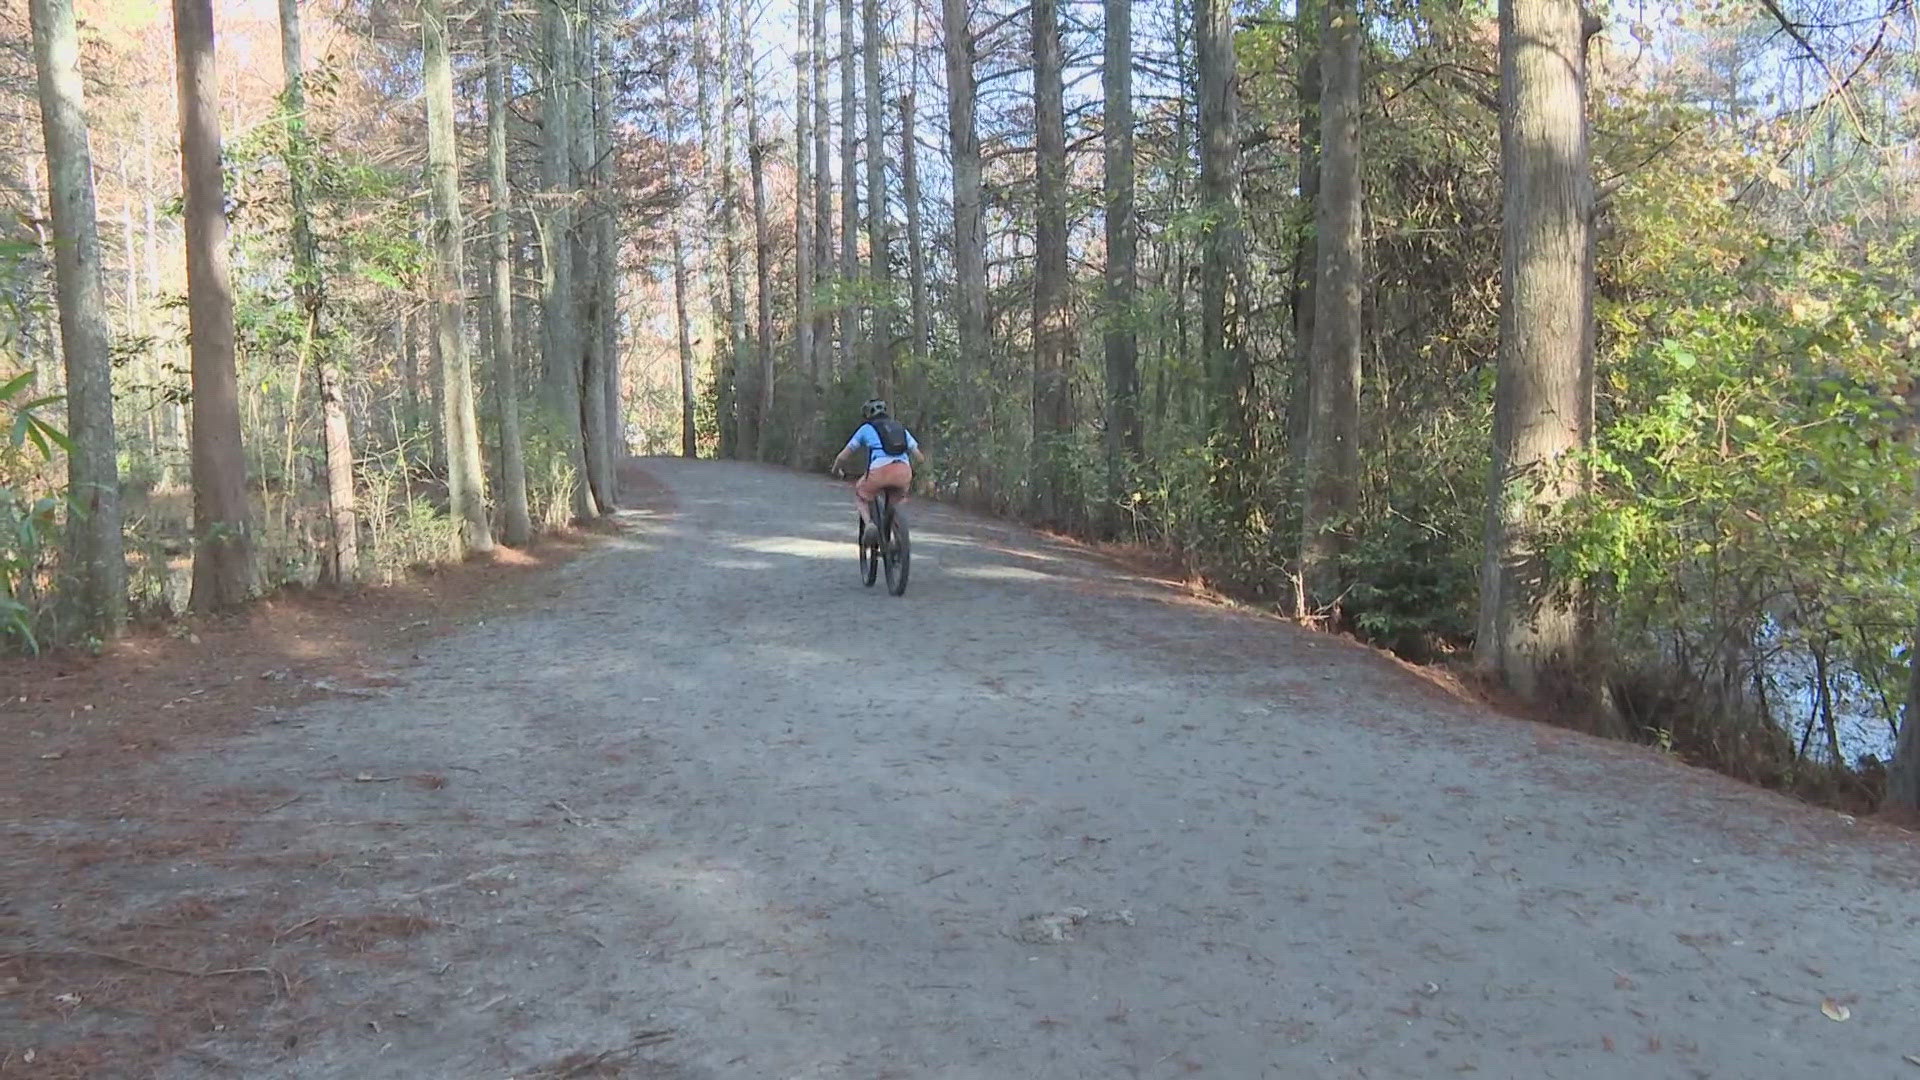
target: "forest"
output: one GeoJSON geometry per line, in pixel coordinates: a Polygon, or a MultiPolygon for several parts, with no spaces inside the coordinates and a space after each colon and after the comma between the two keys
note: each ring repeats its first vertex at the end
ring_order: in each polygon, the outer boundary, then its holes
{"type": "Polygon", "coordinates": [[[925,494],[1174,566],[1221,593],[1473,678],[1544,715],[1819,801],[1920,810],[1919,650],[1920,10],[1913,0],[1380,1],[584,0],[0,0],[0,648],[103,648],[132,625],[228,611],[272,590],[376,583],[614,513],[626,456],[678,453],[824,470],[871,396],[885,397],[926,446],[925,494]]]}

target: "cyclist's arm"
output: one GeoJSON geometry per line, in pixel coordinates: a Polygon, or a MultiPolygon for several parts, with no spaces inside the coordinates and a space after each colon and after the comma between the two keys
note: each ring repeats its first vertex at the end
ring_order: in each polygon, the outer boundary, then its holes
{"type": "Polygon", "coordinates": [[[866,448],[858,430],[835,459],[832,467],[834,471],[845,471],[850,469],[858,454],[862,453],[866,448]]]}

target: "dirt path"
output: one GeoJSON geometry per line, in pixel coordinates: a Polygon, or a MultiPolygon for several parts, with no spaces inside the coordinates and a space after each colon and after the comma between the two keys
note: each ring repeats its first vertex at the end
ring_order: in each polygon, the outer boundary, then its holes
{"type": "MultiPolygon", "coordinates": [[[[555,573],[549,602],[433,642],[395,684],[300,707],[214,753],[171,765],[183,785],[260,793],[217,852],[126,867],[118,887],[154,913],[195,902],[271,911],[270,974],[222,976],[253,1012],[184,1041],[163,1076],[403,1077],[624,1075],[696,1078],[1518,1077],[1910,1077],[1920,1048],[1920,860],[1907,840],[1620,748],[1474,712],[1359,649],[1202,605],[1012,529],[919,503],[913,588],[900,602],[857,585],[840,487],[752,466],[647,462],[672,497],[621,538],[555,573]]],[[[70,1023],[81,1023],[100,970],[75,968],[70,1023]]]]}

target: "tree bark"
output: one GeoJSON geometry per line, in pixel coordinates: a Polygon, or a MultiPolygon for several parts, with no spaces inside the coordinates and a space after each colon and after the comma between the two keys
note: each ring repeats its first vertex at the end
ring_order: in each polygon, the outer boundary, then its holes
{"type": "Polygon", "coordinates": [[[610,513],[616,508],[612,487],[612,456],[607,425],[606,377],[603,327],[607,318],[601,267],[609,256],[604,250],[606,237],[602,225],[609,210],[596,162],[594,85],[598,82],[597,28],[594,5],[588,0],[575,0],[574,82],[568,128],[574,175],[586,198],[577,221],[573,251],[577,310],[581,349],[576,360],[581,399],[576,422],[581,429],[589,487],[597,513],[610,513]]]}
{"type": "Polygon", "coordinates": [[[1303,474],[1303,501],[1299,568],[1307,610],[1302,615],[1330,611],[1343,591],[1342,559],[1351,517],[1358,507],[1363,245],[1361,212],[1363,195],[1359,163],[1359,124],[1361,103],[1360,28],[1357,5],[1346,0],[1327,0],[1324,7],[1321,188],[1316,207],[1317,266],[1307,442],[1303,474]]]}
{"type": "Polygon", "coordinates": [[[1286,434],[1295,477],[1304,477],[1311,394],[1312,354],[1315,325],[1315,282],[1317,251],[1315,224],[1320,186],[1321,100],[1322,90],[1321,26],[1327,0],[1301,0],[1296,9],[1296,50],[1300,60],[1296,86],[1299,150],[1297,174],[1298,198],[1290,300],[1294,334],[1293,365],[1290,379],[1286,434]]]}
{"type": "Polygon", "coordinates": [[[812,93],[810,83],[813,51],[818,43],[813,39],[807,0],[799,0],[797,19],[800,41],[794,58],[796,85],[794,224],[795,246],[794,305],[793,317],[794,341],[793,369],[796,375],[812,374],[814,359],[814,292],[815,284],[814,247],[815,235],[812,221],[811,158],[813,153],[811,123],[812,93]]]}
{"type": "Polygon", "coordinates": [[[297,0],[279,0],[279,11],[287,114],[286,159],[291,196],[294,293],[303,313],[305,350],[314,357],[322,412],[323,438],[329,514],[329,546],[322,559],[321,580],[337,585],[350,584],[358,575],[358,524],[350,429],[344,400],[343,373],[324,322],[325,288],[317,262],[317,249],[311,226],[311,190],[314,149],[307,128],[302,47],[297,0]]]}
{"type": "Polygon", "coordinates": [[[1033,462],[1037,513],[1043,522],[1066,525],[1066,444],[1073,428],[1068,406],[1068,369],[1072,330],[1069,324],[1065,135],[1062,46],[1058,16],[1058,0],[1033,0],[1031,33],[1036,143],[1035,260],[1032,323],[1034,349],[1032,403],[1033,462]]]}
{"type": "MultiPolygon", "coordinates": [[[[755,243],[758,378],[755,389],[753,457],[766,461],[771,448],[768,433],[771,426],[774,396],[772,300],[773,296],[771,234],[766,191],[765,146],[761,137],[756,75],[747,56],[743,55],[742,69],[746,82],[750,177],[755,243]]],[[[742,49],[747,49],[743,34],[742,49]]]]}
{"type": "Polygon", "coordinates": [[[970,0],[943,0],[943,49],[946,66],[953,196],[954,263],[958,306],[958,335],[961,365],[978,371],[984,368],[988,352],[985,246],[982,216],[982,160],[976,121],[975,42],[970,25],[970,0]]]}
{"type": "Polygon", "coordinates": [[[411,310],[404,310],[398,315],[396,331],[398,336],[401,391],[401,415],[396,424],[395,441],[402,451],[403,462],[410,467],[413,463],[412,442],[418,421],[420,392],[420,365],[414,315],[411,310]]]}
{"type": "Polygon", "coordinates": [[[489,234],[491,265],[490,315],[492,331],[492,364],[500,434],[502,485],[502,539],[510,546],[524,546],[531,541],[532,525],[526,485],[524,446],[520,425],[517,378],[514,368],[514,347],[511,242],[511,193],[507,165],[505,85],[508,71],[502,43],[499,4],[486,4],[488,167],[490,211],[489,234]]]}
{"type": "MultiPolygon", "coordinates": [[[[812,80],[814,131],[814,275],[815,296],[833,280],[833,213],[832,140],[828,104],[827,0],[813,0],[812,13],[813,27],[812,80]]],[[[830,310],[816,301],[813,332],[815,349],[808,368],[816,385],[823,383],[832,369],[832,343],[834,322],[830,310]]]]}
{"type": "Polygon", "coordinates": [[[605,482],[609,510],[620,500],[620,467],[626,452],[623,426],[619,344],[620,260],[619,236],[615,214],[618,207],[613,188],[612,108],[611,89],[612,53],[605,0],[600,0],[594,87],[594,151],[595,173],[603,204],[598,224],[600,258],[597,263],[597,288],[601,306],[598,326],[600,338],[600,376],[604,422],[603,432],[608,460],[605,482]]]}
{"type": "Polygon", "coordinates": [[[694,357],[691,339],[687,298],[687,271],[681,225],[676,217],[672,226],[674,307],[680,369],[682,456],[691,459],[698,457],[697,404],[694,357]]]}
{"type": "Polygon", "coordinates": [[[542,254],[542,327],[547,428],[559,452],[565,456],[570,474],[570,503],[574,520],[592,520],[597,511],[588,481],[585,448],[581,430],[580,331],[574,301],[576,287],[572,249],[575,233],[574,189],[569,132],[573,69],[573,32],[562,0],[546,0],[544,14],[546,65],[542,120],[542,177],[544,212],[538,218],[542,254]]]}
{"type": "Polygon", "coordinates": [[[852,371],[854,342],[860,331],[860,304],[855,300],[860,274],[857,250],[857,236],[860,226],[858,183],[856,176],[857,131],[856,127],[855,14],[854,0],[840,0],[840,102],[841,207],[840,295],[846,299],[839,305],[840,329],[837,350],[836,375],[852,371]]]}
{"type": "Polygon", "coordinates": [[[1920,813],[1920,628],[1917,628],[1910,648],[1908,697],[1888,772],[1884,806],[1909,814],[1920,813]]]}
{"type": "Polygon", "coordinates": [[[173,0],[187,265],[192,395],[191,449],[195,547],[190,606],[201,613],[229,610],[244,602],[252,586],[252,545],[236,373],[233,298],[229,264],[211,0],[173,0]]]}
{"type": "Polygon", "coordinates": [[[730,0],[714,0],[720,7],[721,122],[722,236],[723,256],[726,264],[730,331],[730,346],[720,374],[721,433],[723,456],[756,455],[756,445],[752,432],[741,429],[751,422],[752,401],[741,402],[740,364],[746,357],[749,339],[745,295],[745,263],[741,256],[738,218],[741,204],[734,151],[736,144],[734,114],[739,104],[734,81],[745,73],[739,70],[738,52],[733,45],[735,30],[730,0]]]}
{"type": "Polygon", "coordinates": [[[718,456],[733,457],[735,450],[729,420],[731,410],[729,356],[732,340],[732,310],[729,293],[731,249],[727,239],[728,222],[723,206],[726,189],[721,163],[726,154],[715,109],[714,88],[718,78],[708,2],[698,5],[694,45],[696,104],[701,135],[703,195],[702,222],[710,239],[702,265],[712,309],[713,333],[709,335],[709,360],[714,373],[715,415],[718,456]]]}
{"type": "Polygon", "coordinates": [[[446,22],[441,0],[420,0],[423,33],[423,82],[427,109],[430,186],[433,207],[434,277],[441,364],[443,423],[446,451],[450,513],[460,527],[464,549],[470,553],[490,552],[494,546],[485,506],[485,486],[464,324],[464,285],[463,216],[460,203],[452,76],[446,22]]]}
{"type": "Polygon", "coordinates": [[[1500,47],[1502,80],[1503,260],[1499,361],[1482,590],[1476,660],[1524,697],[1541,697],[1552,674],[1582,660],[1585,643],[1578,602],[1546,580],[1546,553],[1530,530],[1533,517],[1578,495],[1583,482],[1565,459],[1589,443],[1592,420],[1592,258],[1590,224],[1592,200],[1585,108],[1585,27],[1578,0],[1501,0],[1500,47]]]}
{"type": "Polygon", "coordinates": [[[76,629],[104,640],[115,638],[125,625],[127,581],[113,409],[111,350],[83,84],[79,66],[80,45],[72,0],[32,0],[29,7],[43,134],[47,158],[57,304],[67,383],[68,433],[73,443],[68,456],[67,570],[73,581],[72,607],[76,629]]]}
{"type": "Polygon", "coordinates": [[[1248,471],[1254,466],[1250,435],[1252,379],[1244,348],[1229,322],[1229,301],[1242,292],[1243,252],[1237,83],[1232,6],[1230,0],[1197,0],[1195,33],[1200,94],[1201,194],[1207,221],[1203,238],[1202,299],[1202,353],[1208,376],[1213,427],[1228,441],[1228,459],[1215,471],[1231,515],[1247,514],[1248,471]]]}
{"type": "Polygon", "coordinates": [[[1109,501],[1116,509],[1125,495],[1130,466],[1138,463],[1144,451],[1140,419],[1136,298],[1138,234],[1135,207],[1134,120],[1132,94],[1132,6],[1129,0],[1105,0],[1103,79],[1104,103],[1103,138],[1103,168],[1106,257],[1104,272],[1105,327],[1103,337],[1108,405],[1106,444],[1109,501]]]}
{"type": "Polygon", "coordinates": [[[915,87],[909,84],[900,100],[902,131],[901,170],[907,222],[912,332],[910,354],[916,357],[925,356],[930,336],[926,257],[918,166],[915,87]]]}
{"type": "Polygon", "coordinates": [[[865,98],[867,201],[869,328],[870,352],[875,384],[880,396],[890,398],[894,392],[893,337],[890,288],[890,246],[886,183],[885,98],[881,67],[882,33],[879,0],[863,0],[864,43],[863,50],[865,98]]]}

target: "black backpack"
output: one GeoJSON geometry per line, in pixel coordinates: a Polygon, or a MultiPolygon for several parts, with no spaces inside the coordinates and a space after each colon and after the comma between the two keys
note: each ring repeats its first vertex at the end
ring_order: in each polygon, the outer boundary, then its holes
{"type": "Polygon", "coordinates": [[[867,422],[867,426],[873,429],[883,452],[889,456],[905,456],[909,451],[908,435],[905,427],[897,421],[887,417],[879,417],[867,422]]]}

